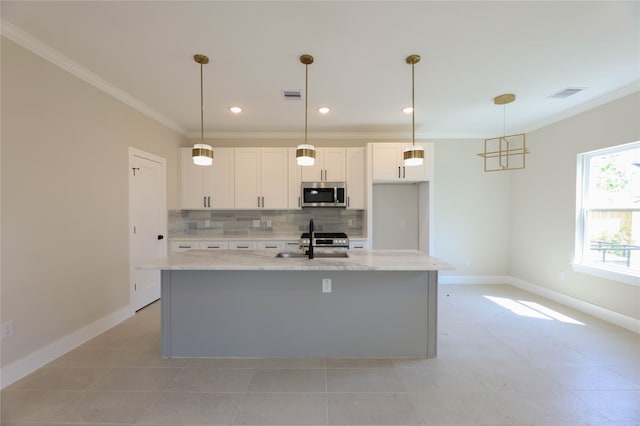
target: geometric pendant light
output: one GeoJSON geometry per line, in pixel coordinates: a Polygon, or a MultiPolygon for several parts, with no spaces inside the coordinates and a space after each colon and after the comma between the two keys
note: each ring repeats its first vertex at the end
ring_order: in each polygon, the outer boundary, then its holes
{"type": "Polygon", "coordinates": [[[484,158],[484,172],[515,170],[526,168],[526,156],[529,152],[526,143],[526,134],[523,133],[506,135],[506,105],[515,101],[517,95],[510,93],[497,96],[493,99],[493,104],[503,106],[503,129],[502,136],[484,139],[484,151],[478,155],[484,158]]]}
{"type": "Polygon", "coordinates": [[[192,157],[195,165],[208,166],[212,166],[214,155],[212,146],[204,143],[203,97],[203,65],[209,63],[209,59],[206,55],[197,54],[193,56],[195,61],[200,64],[200,80],[201,110],[201,143],[195,144],[192,150],[192,157]]]}
{"type": "Polygon", "coordinates": [[[312,64],[314,60],[313,56],[306,54],[300,56],[300,62],[305,65],[305,91],[304,95],[305,99],[305,119],[304,140],[303,144],[298,145],[296,152],[296,161],[299,166],[314,166],[316,155],[315,147],[312,145],[307,143],[307,129],[308,107],[308,65],[312,64]]]}
{"type": "Polygon", "coordinates": [[[403,164],[406,166],[417,166],[423,164],[424,156],[424,150],[422,146],[415,146],[415,122],[414,87],[414,65],[420,61],[420,56],[415,54],[407,57],[406,59],[406,63],[411,65],[412,85],[412,105],[411,103],[412,111],[412,146],[405,148],[403,156],[403,164]]]}

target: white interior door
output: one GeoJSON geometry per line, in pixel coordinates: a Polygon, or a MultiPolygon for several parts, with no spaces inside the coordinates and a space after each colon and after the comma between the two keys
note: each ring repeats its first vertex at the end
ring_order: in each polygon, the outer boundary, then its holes
{"type": "Polygon", "coordinates": [[[166,162],[164,158],[159,157],[130,148],[129,162],[130,226],[130,263],[131,307],[136,311],[160,298],[160,272],[156,270],[146,270],[136,269],[136,266],[166,255],[166,162]]]}

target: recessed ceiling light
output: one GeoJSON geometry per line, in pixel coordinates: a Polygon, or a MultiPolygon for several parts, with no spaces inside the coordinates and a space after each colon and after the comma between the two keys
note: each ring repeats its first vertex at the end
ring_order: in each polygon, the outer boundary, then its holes
{"type": "Polygon", "coordinates": [[[411,114],[413,112],[413,108],[409,106],[408,107],[404,107],[402,110],[403,113],[407,114],[411,114]]]}
{"type": "Polygon", "coordinates": [[[318,108],[318,112],[320,112],[322,114],[328,114],[326,113],[330,112],[330,108],[325,106],[318,108]]]}
{"type": "Polygon", "coordinates": [[[242,112],[242,108],[237,106],[233,106],[228,109],[232,112],[232,113],[237,114],[241,112],[242,112]]]}

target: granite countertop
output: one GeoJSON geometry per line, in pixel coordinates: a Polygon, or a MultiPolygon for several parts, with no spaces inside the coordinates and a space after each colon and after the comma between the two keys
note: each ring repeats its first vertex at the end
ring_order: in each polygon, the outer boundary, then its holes
{"type": "Polygon", "coordinates": [[[416,250],[367,250],[349,251],[349,258],[317,258],[311,259],[305,258],[276,258],[276,253],[272,251],[222,251],[191,250],[173,255],[136,267],[140,269],[179,270],[244,270],[248,271],[263,270],[285,271],[308,270],[381,271],[423,271],[454,270],[454,266],[416,250]]]}
{"type": "MultiPolygon", "coordinates": [[[[175,235],[169,236],[169,240],[182,241],[188,241],[192,240],[197,241],[218,240],[227,241],[260,241],[264,240],[269,241],[297,241],[301,238],[299,234],[295,236],[289,235],[260,236],[259,235],[253,236],[242,235],[238,236],[231,236],[227,235],[223,236],[217,235],[183,235],[177,236],[175,235]]],[[[349,235],[349,240],[357,240],[368,239],[364,236],[353,236],[349,235]]]]}

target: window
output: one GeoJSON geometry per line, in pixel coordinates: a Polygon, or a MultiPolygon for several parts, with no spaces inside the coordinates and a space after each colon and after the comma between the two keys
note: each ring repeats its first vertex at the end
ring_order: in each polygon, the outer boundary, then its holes
{"type": "Polygon", "coordinates": [[[576,269],[580,271],[580,266],[585,267],[595,274],[640,285],[640,142],[632,143],[578,155],[577,227],[576,232],[576,269]]]}

